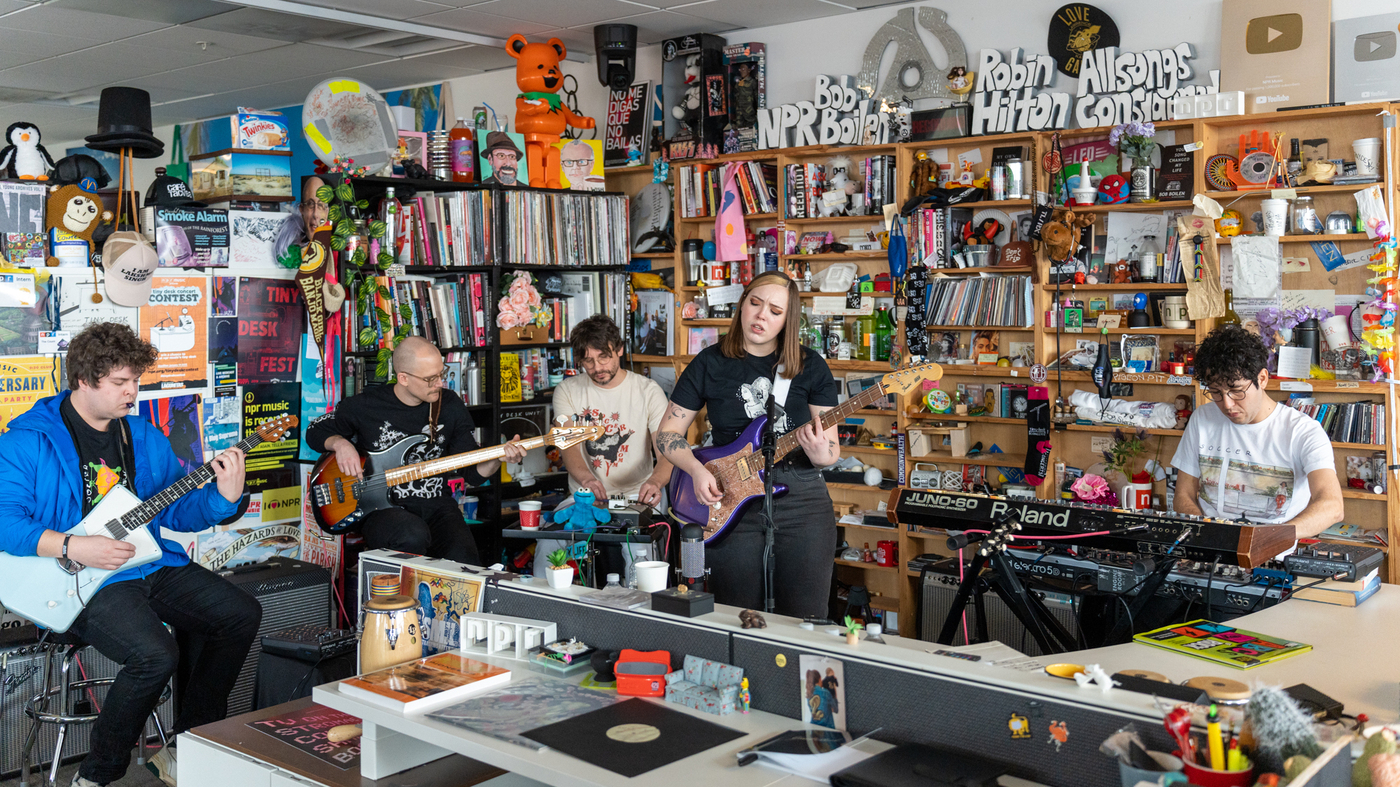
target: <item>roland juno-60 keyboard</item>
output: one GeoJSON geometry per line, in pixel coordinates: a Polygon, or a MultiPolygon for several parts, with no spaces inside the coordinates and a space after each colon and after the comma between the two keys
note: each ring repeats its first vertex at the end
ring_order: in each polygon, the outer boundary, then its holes
{"type": "Polygon", "coordinates": [[[1015,535],[1024,539],[1042,535],[1060,536],[1093,533],[1112,529],[1137,528],[1134,532],[1063,540],[1058,544],[1147,555],[1170,555],[1191,561],[1255,569],[1294,546],[1294,528],[1290,525],[1254,524],[1156,511],[1130,511],[1108,507],[1043,500],[1023,501],[997,496],[899,487],[893,491],[888,508],[890,520],[903,525],[955,530],[988,529],[1006,515],[1016,518],[1023,528],[1015,535]]]}

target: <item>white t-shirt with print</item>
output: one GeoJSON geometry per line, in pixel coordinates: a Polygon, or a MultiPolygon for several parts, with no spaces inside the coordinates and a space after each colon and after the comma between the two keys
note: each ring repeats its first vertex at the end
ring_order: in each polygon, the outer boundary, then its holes
{"type": "Polygon", "coordinates": [[[1199,504],[1206,516],[1234,519],[1246,518],[1257,523],[1286,523],[1299,515],[1310,501],[1307,474],[1317,470],[1336,471],[1332,444],[1320,424],[1294,408],[1276,404],[1272,413],[1261,423],[1241,425],[1231,422],[1213,402],[1196,409],[1190,419],[1171,463],[1175,468],[1200,480],[1199,504]]]}
{"type": "MultiPolygon", "coordinates": [[[[636,495],[655,467],[651,438],[658,429],[665,413],[666,397],[659,385],[648,377],[621,369],[624,379],[616,388],[604,389],[596,385],[588,375],[582,373],[566,379],[556,387],[553,402],[555,415],[570,418],[576,425],[601,425],[605,432],[602,439],[583,443],[583,454],[593,473],[610,495],[636,495]]],[[[582,487],[569,477],[570,492],[582,487]]]]}

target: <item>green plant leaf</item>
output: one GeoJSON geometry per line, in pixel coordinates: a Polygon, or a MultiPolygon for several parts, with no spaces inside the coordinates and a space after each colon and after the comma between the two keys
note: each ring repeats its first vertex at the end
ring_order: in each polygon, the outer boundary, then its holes
{"type": "Polygon", "coordinates": [[[413,316],[412,308],[407,302],[399,305],[399,313],[402,319],[406,321],[411,321],[413,316]]]}
{"type": "Polygon", "coordinates": [[[384,251],[381,251],[376,259],[381,267],[386,267],[394,262],[394,258],[392,254],[384,251]]]}
{"type": "Polygon", "coordinates": [[[336,190],[335,195],[340,199],[347,202],[352,202],[354,199],[354,188],[348,183],[342,183],[336,190]]]}
{"type": "Polygon", "coordinates": [[[356,207],[362,210],[368,209],[369,205],[368,200],[362,199],[355,203],[356,207]]]}
{"type": "Polygon", "coordinates": [[[379,296],[384,298],[387,300],[392,298],[392,294],[390,290],[385,286],[380,286],[378,289],[379,296]]]}
{"type": "Polygon", "coordinates": [[[370,223],[369,227],[369,231],[372,237],[377,238],[382,237],[387,230],[387,225],[384,221],[376,220],[370,223]]]}
{"type": "Polygon", "coordinates": [[[350,236],[354,234],[354,225],[349,219],[341,218],[335,225],[335,234],[342,236],[350,236]]]}
{"type": "Polygon", "coordinates": [[[338,252],[344,250],[347,245],[346,239],[338,235],[333,235],[330,241],[330,245],[331,249],[338,252]]]}
{"type": "Polygon", "coordinates": [[[363,328],[358,335],[358,343],[363,346],[372,344],[376,341],[377,335],[375,331],[371,328],[363,328]]]}
{"type": "Polygon", "coordinates": [[[342,211],[339,204],[331,204],[328,209],[328,221],[333,224],[339,221],[342,217],[342,211]]]}
{"type": "Polygon", "coordinates": [[[362,265],[365,261],[367,257],[367,252],[364,246],[361,246],[356,248],[351,257],[351,263],[357,266],[362,265]]]}
{"type": "Polygon", "coordinates": [[[315,195],[318,200],[328,204],[332,202],[335,196],[335,192],[329,185],[323,185],[316,190],[315,195]]]}

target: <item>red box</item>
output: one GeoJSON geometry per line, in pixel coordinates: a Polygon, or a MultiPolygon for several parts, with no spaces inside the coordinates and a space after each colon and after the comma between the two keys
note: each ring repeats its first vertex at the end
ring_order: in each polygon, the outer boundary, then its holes
{"type": "Polygon", "coordinates": [[[617,680],[617,690],[620,696],[664,697],[666,686],[664,676],[671,671],[671,661],[669,652],[663,650],[644,652],[628,649],[623,649],[614,669],[617,680]]]}

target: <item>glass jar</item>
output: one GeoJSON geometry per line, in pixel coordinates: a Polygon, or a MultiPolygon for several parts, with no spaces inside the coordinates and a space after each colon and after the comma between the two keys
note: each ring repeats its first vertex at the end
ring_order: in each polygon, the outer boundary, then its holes
{"type": "Polygon", "coordinates": [[[1140,279],[1144,282],[1156,282],[1158,278],[1158,262],[1160,254],[1155,235],[1146,235],[1138,252],[1138,266],[1140,279]]]}
{"type": "Polygon", "coordinates": [[[1292,213],[1292,234],[1320,234],[1322,230],[1322,223],[1313,205],[1313,200],[1311,196],[1298,196],[1293,200],[1292,213]]]}

